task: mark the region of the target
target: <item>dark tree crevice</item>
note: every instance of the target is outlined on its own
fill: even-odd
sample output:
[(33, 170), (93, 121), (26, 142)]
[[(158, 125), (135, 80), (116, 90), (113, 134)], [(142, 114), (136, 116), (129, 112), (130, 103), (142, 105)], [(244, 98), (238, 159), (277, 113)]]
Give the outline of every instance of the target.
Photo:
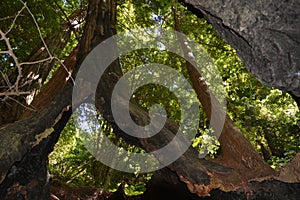
[(231, 46), (235, 48), (239, 56), (244, 62), (247, 69), (260, 81), (268, 85), (291, 93), (298, 98), (300, 97), (299, 59), (300, 47), (299, 43), (300, 39), (300, 13), (300, 4), (298, 0), (287, 1), (255, 1), (251, 2), (243, 1), (212, 1), (208, 2), (203, 0), (179, 0), (196, 14), (202, 13), (207, 20), (214, 26), (216, 30)]
[(59, 137), (60, 133), (66, 124), (72, 112), (69, 110), (62, 114), (62, 118), (53, 128), (54, 130), (50, 137), (48, 137), (40, 142), (39, 144), (30, 150), (25, 155), (21, 160), (14, 163), (7, 173), (6, 177), (3, 181), (0, 186), (0, 197), (5, 200), (16, 199), (28, 199), (32, 200), (49, 199), (50, 188), (49, 181), (50, 176), (48, 173), (48, 155), (52, 152), (55, 145)]
[[(38, 111), (15, 123), (1, 128), (0, 141), (0, 147), (5, 150), (5, 145), (11, 144), (13, 148), (8, 148), (6, 152), (0, 154), (0, 183), (0, 194), (2, 199), (49, 199), (49, 190), (46, 165), (48, 156), (57, 140), (61, 131), (71, 114), (71, 108), (72, 82), (63, 82), (61, 87), (53, 92), (46, 103), (41, 103)], [(299, 195), (299, 183), (284, 183), (274, 179), (268, 171), (261, 170), (260, 165), (247, 166), (253, 162), (244, 162), (241, 168), (237, 165), (223, 165), (219, 161), (199, 159), (197, 150), (190, 148), (178, 160), (157, 173), (148, 186), (148, 191), (144, 195), (149, 195), (149, 199), (176, 196), (180, 198), (196, 199), (202, 197), (209, 199), (297, 199)], [(237, 27), (236, 20), (243, 25), (243, 19), (226, 18), (226, 14), (218, 16), (221, 10), (219, 2), (215, 5), (211, 2), (199, 1), (188, 1), (190, 5), (194, 4), (195, 9), (199, 9), (203, 14), (216, 28), (225, 39), (236, 48), (239, 54), (244, 60), (250, 71), (259, 76), (261, 80), (272, 85), (272, 81), (279, 77), (270, 72), (270, 61), (268, 56), (272, 56), (274, 52), (258, 51), (266, 57), (260, 57), (256, 60), (258, 44), (254, 36)], [(115, 1), (90, 0), (84, 34), (78, 50), (74, 52), (75, 61), (73, 61), (73, 75), (75, 75), (86, 55), (100, 42), (114, 33)], [(98, 88), (99, 92), (97, 96), (98, 100), (103, 97), (105, 102), (100, 101), (96, 102), (98, 109), (113, 126), (115, 121), (111, 120), (110, 105), (111, 91), (116, 80), (111, 78), (111, 72), (121, 73), (116, 61), (109, 72), (103, 76), (103, 84)], [(168, 119), (166, 125), (156, 137), (131, 142), (139, 145), (149, 152), (159, 148), (164, 141), (172, 139), (179, 125)], [(148, 121), (148, 113), (132, 102), (130, 112), (133, 117), (142, 123)], [(242, 146), (234, 133), (228, 139), (237, 146)], [(245, 178), (243, 174), (247, 175), (258, 170), (259, 177)], [(225, 128), (229, 131), (235, 129), (228, 118), (228, 124)], [(290, 85), (290, 81), (286, 80), (283, 90)], [(122, 132), (116, 129), (120, 137), (126, 138)], [(233, 145), (225, 141), (228, 149), (232, 149)], [(294, 54), (290, 54), (289, 58), (293, 64)], [(151, 196), (151, 191), (157, 191), (156, 197)], [(116, 195), (123, 195), (120, 189)], [(183, 191), (178, 195), (174, 190)], [(231, 6), (223, 6), (225, 11)], [(243, 153), (241, 151), (241, 159), (235, 158), (237, 160), (242, 160)], [(262, 48), (268, 47), (268, 41)], [(292, 90), (293, 94), (298, 96), (297, 92)], [(274, 67), (282, 66), (282, 62)], [(232, 8), (238, 8), (234, 3)], [(254, 66), (260, 66), (259, 70)], [(105, 8), (104, 3), (108, 3)], [(161, 195), (157, 195), (162, 190)], [(298, 83), (296, 79), (296, 88)], [(293, 76), (290, 80), (294, 80)], [(289, 88), (294, 89), (294, 86)]]

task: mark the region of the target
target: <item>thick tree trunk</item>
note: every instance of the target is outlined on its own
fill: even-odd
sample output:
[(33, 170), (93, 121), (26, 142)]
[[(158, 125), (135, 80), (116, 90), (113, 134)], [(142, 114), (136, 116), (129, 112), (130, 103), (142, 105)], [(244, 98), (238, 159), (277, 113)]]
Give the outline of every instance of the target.
[[(234, 47), (241, 59), (245, 62), (246, 68), (260, 80), (268, 85), (282, 89), (290, 93), (295, 100), (298, 106), (300, 105), (299, 96), (300, 80), (298, 72), (300, 71), (300, 61), (299, 57), (300, 49), (299, 41), (300, 25), (300, 5), (299, 1), (286, 2), (278, 1), (256, 1), (252, 2), (244, 1), (217, 1), (187, 0), (182, 2), (193, 12), (201, 17), (205, 17), (216, 29), (224, 39)], [(299, 162), (300, 158), (299, 154), (285, 167), (281, 170), (280, 175), (277, 179), (288, 182), (299, 182)], [(285, 190), (295, 187), (282, 183), (278, 185), (285, 185)], [(225, 143), (232, 141), (226, 139)]]
[[(189, 57), (194, 63), (186, 62), (186, 67), (194, 89), (205, 113), (210, 121), (212, 121), (213, 113), (214, 112), (215, 121), (222, 123), (222, 117), (225, 116), (224, 125), (219, 139), (221, 146), (221, 155), (213, 161), (222, 165), (233, 168), (240, 174), (240, 177), (235, 177), (238, 181), (242, 180), (245, 181), (263, 176), (271, 175), (275, 173), (267, 163), (262, 158), (250, 143), (244, 136), (242, 132), (236, 127), (219, 102), (210, 91), (210, 90), (201, 74), (197, 70), (195, 67), (197, 63), (193, 56), (193, 52), (189, 51), (188, 41), (178, 35), (185, 57)], [(180, 24), (177, 15), (176, 7), (174, 5), (173, 7), (175, 26), (175, 31), (182, 32)], [(211, 123), (211, 127), (217, 131), (219, 125)], [(258, 167), (261, 170), (257, 170)]]
[[(70, 109), (72, 90), (72, 84), (70, 80), (60, 91), (50, 93), (56, 97), (49, 103), (44, 105), (36, 112), (27, 117), (22, 120), (1, 128), (0, 141), (0, 149), (7, 149), (0, 152), (0, 195), (1, 199), (49, 199), (49, 193), (46, 169), (46, 159), (57, 139), (59, 134), (70, 114)], [(166, 182), (175, 187), (187, 189), (197, 195), (187, 194), (183, 194), (193, 198), (199, 196), (203, 197), (211, 195), (210, 199), (279, 199), (284, 196), (290, 199), (297, 199), (299, 194), (299, 184), (288, 184), (273, 180), (272, 177), (259, 178), (255, 180), (245, 182), (238, 169), (224, 166), (218, 163), (203, 159), (199, 159), (197, 151), (190, 147), (187, 152), (181, 156), (178, 160), (167, 167), (168, 173), (169, 178), (164, 179), (162, 186), (166, 186)], [(91, 0), (89, 3), (88, 13), (85, 30), (83, 36), (78, 52), (73, 75), (75, 75), (82, 61), (92, 48), (102, 41), (113, 33), (110, 24), (115, 11), (113, 8), (114, 1)], [(142, 147), (149, 152), (160, 148), (161, 144), (171, 140), (177, 132), (178, 125), (168, 119), (166, 125), (156, 136), (149, 139), (134, 139), (125, 135), (118, 129), (113, 129), (121, 136), (131, 143), (135, 144)], [(111, 78), (109, 73), (103, 76), (103, 81), (98, 89), (97, 100), (97, 107), (101, 110), (104, 117), (115, 126), (110, 114), (110, 101), (112, 89), (117, 80)], [(143, 124), (148, 121), (148, 113), (143, 110), (132, 102), (130, 111), (133, 117)], [(111, 70), (120, 74), (121, 71), (117, 63), (113, 63)], [(235, 139), (234, 133), (231, 138), (235, 146), (239, 146), (239, 139)], [(104, 104), (100, 101), (101, 97), (105, 99)], [(256, 169), (253, 165), (250, 169)], [(33, 158), (38, 161), (32, 162)], [(109, 17), (103, 19), (103, 16)], [(230, 126), (228, 130), (233, 129)], [(102, 7), (105, 2), (106, 6)], [(251, 162), (244, 165), (252, 164)], [(149, 188), (153, 187), (149, 184)]]
[(38, 111), (33, 115), (21, 121), (19, 121), (2, 128), (0, 136), (0, 149), (2, 149), (0, 156), (0, 195), (1, 199), (42, 199), (39, 197), (49, 197), (49, 189), (47, 175), (47, 162), (48, 154), (52, 151), (61, 131), (65, 125), (71, 113), (70, 110), (71, 92), (72, 87), (68, 86), (62, 91), (57, 96), (49, 105)]
[[(37, 200), (44, 199), (49, 199), (49, 184), (50, 174), (48, 174), (48, 156), (53, 150), (53, 148), (57, 141), (59, 137), (61, 131), (67, 122), (71, 114), (71, 110), (67, 110), (61, 114), (61, 118), (59, 122), (53, 126), (53, 132), (51, 133), (51, 137), (41, 136), (39, 137), (47, 137), (41, 141), (37, 144), (35, 140), (34, 143), (37, 146), (31, 146), (32, 148), (28, 150), (20, 160), (16, 162), (12, 165), (7, 173), (5, 178), (0, 186), (0, 196), (2, 200), (23, 199)], [(43, 114), (46, 114), (50, 111), (45, 109)], [(40, 123), (44, 123), (41, 120)], [(41, 126), (39, 123), (37, 126)]]
[(153, 179), (148, 183), (146, 192), (142, 196), (141, 194), (141, 199), (152, 200), (152, 199), (159, 200), (169, 199), (184, 200), (194, 200), (198, 199), (207, 200), (267, 200), (281, 200), (285, 199), (290, 200), (298, 200), (300, 195), (300, 183), (293, 183), (291, 184), (278, 181), (279, 180), (272, 179), (260, 182), (252, 181), (247, 183), (241, 188), (231, 191), (225, 192), (220, 189), (214, 189), (210, 191), (210, 196), (200, 198), (197, 195), (189, 193), (189, 189), (187, 188), (185, 184), (179, 182), (176, 174), (165, 169), (162, 169), (154, 174)]
[[(47, 158), (58, 138), (60, 133), (71, 114), (71, 99), (73, 83), (62, 65), (51, 81), (49, 81), (42, 93), (37, 96), (33, 103), (38, 109), (34, 114), (31, 110), (25, 110), (21, 117), (22, 120), (16, 122), (2, 127), (0, 137), (0, 149), (5, 150), (0, 152), (0, 199), (46, 199), (50, 198), (49, 187), (47, 176)], [(75, 77), (81, 63), (93, 47), (108, 37), (102, 37), (99, 20), (104, 11), (103, 8), (108, 8), (111, 10), (106, 10), (106, 16), (115, 16), (115, 7), (111, 7), (110, 2), (114, 4), (114, 1), (91, 0), (89, 4), (88, 13), (84, 32), (79, 47), (75, 48), (66, 60), (64, 64), (70, 72), (73, 72), (71, 76)], [(110, 21), (104, 21), (101, 25), (108, 26)]]
[(247, 69), (260, 81), (272, 87), (275, 87), (291, 93), (300, 98), (300, 80), (299, 76), (300, 66), (300, 25), (300, 3), (298, 0), (286, 1), (277, 0), (273, 1), (264, 0), (260, 1), (240, 1), (236, 0), (230, 1), (216, 1), (194, 0), (180, 0), (194, 13), (205, 17), (215, 28), (220, 34), (231, 46), (235, 48), (239, 56), (244, 62)]

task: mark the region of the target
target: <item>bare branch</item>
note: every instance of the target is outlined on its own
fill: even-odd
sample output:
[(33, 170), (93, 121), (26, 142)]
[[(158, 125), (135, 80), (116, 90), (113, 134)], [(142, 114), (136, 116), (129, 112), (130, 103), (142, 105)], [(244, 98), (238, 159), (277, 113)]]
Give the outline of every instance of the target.
[[(48, 62), (50, 62), (54, 60), (59, 62), (64, 68), (68, 74), (67, 79), (71, 78), (74, 84), (74, 79), (72, 78), (70, 73), (67, 68), (60, 59), (52, 54), (47, 45), (42, 35), (42, 33), (38, 23), (35, 17), (25, 2), (21, 0), (19, 0), (24, 6), (19, 10), (15, 16), (11, 17), (5, 18), (6, 19), (14, 18), (9, 28), (6, 32), (0, 29), (0, 41), (3, 40), (7, 46), (7, 50), (0, 51), (0, 55), (3, 54), (8, 54), (12, 58), (16, 68), (18, 72), (16, 79), (12, 84), (8, 77), (8, 76), (2, 72), (0, 72), (7, 86), (4, 87), (6, 91), (0, 92), (0, 98), (2, 95), (2, 101), (9, 99), (13, 100), (19, 104), (25, 106), (16, 100), (9, 96), (15, 96), (28, 95), (32, 94), (32, 91), (20, 91), (20, 88), (26, 85), (31, 84), (32, 81), (24, 81), (22, 85), (20, 83), (23, 77), (22, 72), (22, 65), (33, 65)], [(43, 44), (43, 48), (47, 51), (48, 58), (30, 62), (19, 62), (18, 57), (14, 54), (14, 49), (11, 44), (8, 36), (9, 32), (13, 29), (17, 19), (26, 8), (31, 17), (37, 29), (40, 38)]]
[(43, 38), (40, 28), (35, 18), (35, 17), (31, 11), (28, 7), (26, 3), (21, 0), (20, 0), (24, 5), (27, 11), (28, 11), (32, 18), (37, 28), (38, 32), (43, 44), (44, 44), (44, 46), (46, 49), (49, 55), (49, 57), (53, 58), (53, 57), (44, 39)]
[(30, 91), (26, 91), (22, 92), (23, 91), (19, 91), (17, 92), (14, 91), (10, 92), (0, 92), (0, 96), (14, 96), (27, 95), (31, 93)]
[(22, 74), (22, 69), (17, 57), (14, 53), (10, 43), (9, 40), (9, 39), (4, 32), (0, 29), (1, 40), (2, 38), (5, 42), (8, 49), (7, 52), (13, 59), (18, 70), (18, 74), (17, 79), (14, 85), (9, 88), (12, 89), (14, 87), (17, 92), (18, 90), (19, 81), (21, 80)]
[(30, 110), (35, 111), (37, 110), (33, 108), (28, 106), (29, 105), (25, 105), (19, 101), (9, 96), (6, 97), (8, 98), (13, 101), (14, 101), (23, 107)]
[(10, 81), (9, 80), (8, 76), (5, 74), (1, 72), (3, 78), (8, 86), (11, 87), (12, 85)]
[[(12, 18), (15, 18), (16, 14), (15, 16), (8, 16), (1, 18), (0, 17), (0, 21), (4, 21)], [(18, 15), (21, 16), (25, 16), (23, 15)]]
[(6, 35), (11, 31), (17, 19), (23, 11), (25, 9), (25, 5), (20, 9), (22, 10), (19, 10), (14, 18), (14, 19), (9, 29), (5, 34)]
[(75, 85), (75, 81), (73, 77), (71, 76), (72, 74), (61, 60), (57, 58), (55, 58), (63, 67), (68, 74), (68, 76), (66, 78), (67, 81), (69, 78), (71, 79), (73, 84)]
[(41, 63), (49, 61), (53, 61), (51, 60), (56, 59), (56, 57), (49, 57), (41, 60), (29, 62), (23, 62), (19, 65), (32, 65)]

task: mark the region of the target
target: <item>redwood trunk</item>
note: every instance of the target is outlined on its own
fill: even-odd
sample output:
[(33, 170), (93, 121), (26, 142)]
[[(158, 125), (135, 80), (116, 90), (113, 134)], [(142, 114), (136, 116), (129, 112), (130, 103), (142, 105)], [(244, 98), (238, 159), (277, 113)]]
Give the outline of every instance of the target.
[[(70, 109), (72, 90), (72, 84), (70, 80), (61, 90), (51, 93), (56, 96), (52, 101), (42, 106), (38, 111), (19, 121), (0, 129), (0, 149), (6, 149), (0, 153), (0, 195), (1, 199), (41, 199), (49, 197), (49, 190), (46, 169), (46, 162), (48, 154), (52, 151), (53, 146), (56, 142), (59, 134), (71, 113)], [(229, 167), (230, 163), (224, 166), (217, 162), (198, 158), (198, 152), (191, 148), (175, 162), (170, 165), (165, 169), (169, 172), (164, 175), (171, 177), (162, 180), (162, 186), (171, 185), (175, 188), (179, 187), (186, 191), (187, 189), (197, 195), (187, 194), (193, 198), (199, 196), (214, 199), (283, 199), (280, 197), (285, 197), (289, 199), (298, 199), (300, 188), (299, 183), (291, 183), (289, 184), (274, 180), (270, 177), (264, 177), (265, 181), (256, 180), (244, 182), (239, 169)], [(114, 1), (91, 0), (89, 3), (88, 13), (85, 30), (77, 55), (75, 67), (72, 74), (75, 75), (82, 61), (92, 48), (112, 34), (109, 23), (113, 23), (112, 18), (102, 18), (104, 11), (104, 16), (109, 17), (114, 16), (115, 9), (112, 7)], [(137, 140), (127, 136), (119, 130), (115, 129), (118, 135), (124, 137), (127, 141), (142, 147), (147, 151), (151, 151), (159, 148), (161, 144), (172, 139), (178, 128), (178, 125), (167, 119), (167, 124), (157, 136), (147, 139), (141, 139)], [(98, 97), (102, 97), (109, 102), (113, 84), (117, 82), (108, 75), (104, 75), (102, 84), (99, 88)], [(144, 124), (148, 119), (148, 113), (143, 110), (138, 106), (133, 103), (130, 111), (133, 117)], [(237, 150), (241, 149), (241, 145), (247, 143), (239, 143), (241, 136), (229, 132), (231, 142), (223, 141), (229, 147), (222, 147), (231, 151), (231, 143)], [(104, 108), (103, 116), (115, 126), (110, 117), (110, 105), (98, 101), (97, 108)], [(114, 72), (120, 73), (121, 71), (117, 63), (114, 63), (111, 69)], [(99, 10), (104, 2), (108, 3), (105, 11)], [(255, 169), (265, 165), (249, 166), (249, 169)], [(246, 162), (245, 166), (253, 163), (247, 158), (244, 158), (251, 163)], [(203, 104), (209, 104), (209, 100), (203, 100)], [(229, 121), (228, 130), (235, 129), (231, 126)], [(105, 34), (101, 31), (99, 35), (99, 30), (106, 30)], [(154, 187), (149, 184), (149, 190)], [(99, 29), (99, 25), (105, 26)], [(240, 152), (242, 156), (246, 152)], [(158, 186), (158, 182), (153, 184)], [(262, 175), (259, 171), (258, 176)]]

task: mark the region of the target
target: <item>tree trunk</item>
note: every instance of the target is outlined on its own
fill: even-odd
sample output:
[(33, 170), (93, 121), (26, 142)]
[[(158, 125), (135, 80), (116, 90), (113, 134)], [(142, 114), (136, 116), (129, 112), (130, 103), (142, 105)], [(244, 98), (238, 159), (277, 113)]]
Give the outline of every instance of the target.
[(276, 1), (240, 1), (236, 0), (232, 1), (218, 1), (192, 0), (180, 0), (194, 13), (205, 17), (215, 28), (219, 33), (230, 45), (236, 49), (238, 55), (244, 62), (247, 69), (260, 81), (272, 87), (275, 87), (291, 93), (296, 97), (300, 98), (300, 81), (299, 77), (300, 65), (300, 55), (299, 57), (300, 47), (299, 43), (300, 39), (300, 4), (298, 0), (286, 1), (274, 0)]
[[(218, 100), (214, 96), (211, 92), (204, 79), (195, 67), (196, 65), (196, 61), (192, 55), (194, 54), (188, 49), (192, 49), (188, 45), (188, 41), (178, 36), (185, 56), (187, 59), (189, 56), (191, 61), (192, 59), (194, 63), (186, 62), (186, 67), (194, 89), (196, 92), (198, 98), (202, 105), (202, 107), (208, 118), (211, 121), (213, 115), (212, 112), (218, 112), (218, 114), (214, 113), (218, 117), (217, 122), (222, 122), (222, 116), (225, 116), (224, 126), (222, 127), (222, 131), (219, 139), (221, 146), (221, 156), (214, 160), (214, 162), (217, 162), (222, 165), (236, 169), (240, 175), (240, 177), (236, 177), (239, 182), (241, 180), (246, 181), (255, 178), (274, 174), (274, 170), (264, 161), (258, 153), (244, 136), (242, 132), (235, 126), (233, 122), (222, 107)], [(180, 24), (177, 15), (177, 11), (175, 6), (173, 6), (174, 17), (175, 25), (175, 31), (182, 32)], [(219, 124), (211, 124), (213, 129), (217, 131)], [(257, 170), (258, 167), (261, 170)]]
[(52, 151), (61, 131), (65, 125), (71, 113), (69, 104), (70, 103), (72, 87), (69, 86), (64, 89), (48, 106), (44, 107), (31, 116), (25, 119), (14, 123), (2, 128), (0, 136), (1, 140), (0, 147), (2, 150), (0, 156), (0, 195), (1, 199), (47, 199), (49, 196), (49, 189), (47, 171), (47, 162), (48, 154)]
[(210, 196), (205, 197), (201, 198), (195, 194), (191, 194), (185, 184), (179, 182), (176, 174), (165, 169), (163, 169), (154, 173), (153, 177), (148, 184), (146, 192), (142, 196), (141, 194), (141, 199), (152, 200), (152, 199), (159, 200), (169, 199), (184, 200), (194, 200), (198, 199), (207, 200), (269, 200), (281, 200), (285, 199), (292, 200), (298, 200), (300, 193), (300, 183), (287, 183), (281, 182), (277, 180), (272, 179), (260, 182), (254, 181), (247, 183), (241, 188), (231, 191), (225, 192), (220, 189), (214, 189), (210, 191)]
[[(0, 128), (0, 149), (6, 151), (0, 151), (0, 199), (46, 199), (50, 197), (46, 170), (47, 162), (47, 157), (56, 142), (60, 132), (71, 114), (71, 107), (72, 83), (69, 79), (67, 83), (61, 82), (65, 86), (51, 93), (55, 98), (39, 97), (48, 101), (44, 104), (38, 100), (40, 108), (37, 112), (24, 115), (24, 119), (7, 126)], [(206, 197), (206, 199), (285, 199), (281, 197), (292, 199), (298, 199), (300, 188), (299, 183), (285, 183), (275, 180), (276, 177), (255, 177), (251, 175), (245, 177), (240, 176), (248, 172), (242, 172), (245, 168), (238, 169), (241, 165), (231, 165), (227, 161), (225, 166), (220, 162), (216, 162), (199, 158), (196, 150), (190, 147), (178, 160), (165, 168), (167, 172), (163, 174), (161, 184), (167, 194), (173, 191), (166, 186), (169, 185), (190, 191), (196, 195), (186, 193), (182, 194), (182, 198), (191, 198)], [(74, 65), (73, 75), (75, 76), (80, 64), (93, 47), (114, 33), (115, 1), (90, 0), (86, 24), (81, 42), (77, 53), (71, 54), (68, 69), (72, 69), (72, 65)], [(161, 144), (171, 140), (177, 132), (178, 125), (167, 118), (166, 126), (156, 136), (149, 139), (138, 139), (127, 136), (117, 128), (113, 130), (129, 142), (140, 146), (149, 152), (160, 148)], [(113, 87), (117, 80), (110, 77), (112, 76), (108, 73), (103, 76), (101, 84), (98, 88), (97, 99), (97, 107), (111, 124), (116, 127), (111, 117), (110, 100)], [(239, 151), (244, 143), (238, 144), (242, 134), (237, 131), (231, 132), (234, 128), (229, 120), (227, 130), (231, 143), (227, 141), (224, 136), (222, 143), (229, 146), (222, 148), (232, 149), (231, 145)], [(148, 121), (148, 113), (131, 101), (130, 112), (132, 117), (142, 124)], [(256, 176), (262, 176), (267, 168), (258, 160), (252, 162), (259, 165), (247, 166), (253, 164), (250, 159), (244, 158), (247, 162), (243, 163), (247, 168), (252, 170), (251, 174), (257, 169)], [(121, 75), (121, 71), (116, 61), (109, 70)], [(149, 190), (159, 184), (159, 181), (148, 185)], [(49, 88), (52, 92), (54, 82), (49, 83)], [(242, 154), (246, 153), (241, 150), (239, 159), (243, 160)], [(212, 103), (204, 99), (204, 103)], [(248, 43), (242, 39), (242, 44)], [(264, 169), (261, 174), (260, 167)], [(56, 80), (63, 80), (61, 77)], [(102, 98), (105, 100), (103, 104)], [(267, 170), (266, 174), (270, 174)]]

